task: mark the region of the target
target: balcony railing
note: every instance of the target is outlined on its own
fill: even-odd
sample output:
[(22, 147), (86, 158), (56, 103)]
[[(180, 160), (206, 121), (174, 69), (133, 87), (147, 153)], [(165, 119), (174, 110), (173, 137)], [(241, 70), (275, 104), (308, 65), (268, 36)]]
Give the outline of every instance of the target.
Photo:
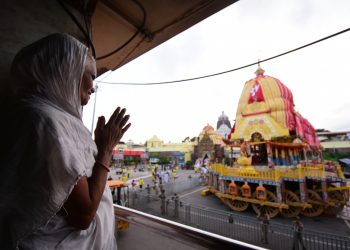
[[(186, 246), (191, 246), (191, 249), (266, 249), (261, 247), (260, 247), (236, 240), (225, 237), (212, 233), (185, 225), (172, 221), (118, 205), (115, 205), (115, 215), (117, 219), (128, 221), (130, 225), (126, 232), (120, 232), (134, 235), (130, 238), (136, 239), (124, 242), (127, 238), (123, 237), (119, 237), (118, 240), (119, 249), (122, 250), (122, 246), (127, 246), (127, 249), (140, 249), (140, 242), (136, 240), (140, 238), (140, 230), (136, 230), (136, 228), (143, 228), (142, 234), (148, 234), (150, 236), (144, 235), (142, 237), (150, 240), (142, 242), (142, 250), (152, 249), (153, 250), (158, 248), (161, 249), (184, 249), (179, 246), (185, 245)], [(164, 245), (158, 246), (161, 241)], [(166, 247), (164, 244), (169, 244)], [(157, 238), (154, 238), (155, 234)]]

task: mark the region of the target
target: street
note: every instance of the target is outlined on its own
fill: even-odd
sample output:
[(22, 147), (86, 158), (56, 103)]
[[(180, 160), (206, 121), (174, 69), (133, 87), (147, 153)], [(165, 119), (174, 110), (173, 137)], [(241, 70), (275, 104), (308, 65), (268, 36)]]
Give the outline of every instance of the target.
[[(177, 193), (181, 202), (198, 205), (218, 210), (219, 211), (230, 212), (234, 214), (247, 216), (254, 220), (257, 217), (253, 209), (249, 208), (244, 212), (237, 212), (233, 211), (218, 198), (214, 195), (202, 196), (201, 192), (205, 187), (200, 185), (199, 180), (199, 174), (194, 172), (193, 170), (181, 170), (177, 171), (178, 177), (175, 181), (171, 180), (167, 183), (162, 183), (165, 190), (165, 195), (169, 197)], [(308, 217), (300, 216), (300, 219), (303, 224), (305, 229), (308, 229), (331, 234), (346, 236), (350, 236), (350, 226), (349, 221), (342, 219), (323, 215), (318, 217)], [(144, 179), (143, 189), (145, 189), (148, 183), (153, 188), (153, 185), (151, 172), (146, 171), (144, 172), (132, 172), (128, 181), (129, 185), (132, 179), (138, 180), (140, 178)], [(293, 219), (288, 219), (279, 215), (272, 221), (285, 225), (292, 225)], [(151, 194), (155, 194), (155, 190), (151, 187)], [(117, 178), (117, 177), (111, 170), (113, 178)], [(137, 192), (139, 192), (137, 184)]]

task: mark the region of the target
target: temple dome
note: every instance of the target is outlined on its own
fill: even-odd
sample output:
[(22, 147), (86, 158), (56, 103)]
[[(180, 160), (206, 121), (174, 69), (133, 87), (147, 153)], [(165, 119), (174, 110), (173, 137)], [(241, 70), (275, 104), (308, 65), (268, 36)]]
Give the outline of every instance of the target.
[(215, 144), (219, 144), (223, 146), (225, 145), (222, 138), (214, 129), (211, 125), (207, 124), (203, 129), (199, 135), (199, 141), (201, 141), (202, 140), (204, 136), (208, 136), (213, 142)]
[(229, 120), (229, 117), (223, 113), (225, 112), (223, 111), (222, 110), (222, 114), (219, 116), (217, 124), (217, 130), (219, 129), (221, 125), (226, 124), (227, 126), (227, 127), (231, 128), (231, 124)]
[(227, 115), (226, 116), (222, 110), (222, 114), (219, 117), (217, 123), (217, 129), (216, 129), (218, 133), (221, 137), (226, 139), (229, 135), (231, 130), (231, 124)]

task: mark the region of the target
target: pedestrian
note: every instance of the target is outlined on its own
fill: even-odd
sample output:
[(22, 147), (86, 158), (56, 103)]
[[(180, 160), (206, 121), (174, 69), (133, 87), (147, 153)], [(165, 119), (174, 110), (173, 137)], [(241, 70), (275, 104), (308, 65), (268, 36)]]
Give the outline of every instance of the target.
[(197, 158), (197, 159), (194, 166), (195, 172), (196, 174), (202, 166), (202, 160), (199, 158)]
[(135, 189), (136, 183), (134, 179), (133, 179), (131, 183), (132, 188), (133, 192)]
[(128, 169), (127, 174), (127, 178), (129, 179), (132, 172), (132, 170), (130, 169)]
[(126, 182), (128, 181), (128, 179), (126, 175), (123, 176), (123, 181)]
[(143, 178), (140, 178), (139, 181), (139, 186), (140, 190), (142, 190), (144, 181)]
[(306, 248), (303, 242), (302, 236), (302, 232), (304, 227), (298, 215), (293, 222), (294, 237), (293, 246), (292, 250), (306, 250)]
[(127, 123), (129, 116), (125, 114), (125, 109), (117, 108), (106, 123), (104, 116), (98, 118), (93, 140), (90, 132), (84, 125), (82, 119), (82, 110), (94, 92), (93, 80), (96, 76), (96, 68), (95, 61), (84, 44), (68, 34), (52, 34), (21, 49), (15, 57), (11, 67), (11, 81), (12, 93), (8, 93), (8, 103), (0, 107), (3, 120), (2, 127), (3, 131), (0, 144), (0, 195), (1, 199), (0, 212), (0, 240), (2, 249), (116, 249), (115, 226), (113, 207), (112, 195), (110, 189), (106, 184), (113, 150), (129, 127)]
[(154, 172), (152, 175), (152, 180), (155, 186), (156, 182), (156, 176)]
[(260, 213), (258, 216), (258, 218), (261, 222), (261, 242), (264, 244), (268, 244), (268, 229), (270, 222), (269, 224), (270, 219), (269, 215), (265, 212), (264, 213)]
[(163, 176), (164, 178), (164, 182), (165, 184), (169, 182), (169, 175), (168, 171), (166, 172), (165, 172)]
[(173, 180), (174, 184), (177, 177), (177, 174), (175, 170), (172, 174)]

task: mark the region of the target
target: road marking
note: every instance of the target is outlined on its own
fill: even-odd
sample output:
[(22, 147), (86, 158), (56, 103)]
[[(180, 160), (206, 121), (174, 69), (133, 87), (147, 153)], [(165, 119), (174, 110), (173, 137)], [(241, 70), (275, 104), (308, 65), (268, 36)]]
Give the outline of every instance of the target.
[(152, 175), (145, 175), (143, 176), (136, 177), (134, 178), (130, 178), (130, 180), (134, 180), (132, 179), (137, 180), (138, 180), (142, 178), (145, 179), (152, 177)]
[(198, 189), (186, 194), (179, 196), (179, 198), (182, 198), (191, 194), (197, 192), (206, 188), (207, 187), (202, 187)]

